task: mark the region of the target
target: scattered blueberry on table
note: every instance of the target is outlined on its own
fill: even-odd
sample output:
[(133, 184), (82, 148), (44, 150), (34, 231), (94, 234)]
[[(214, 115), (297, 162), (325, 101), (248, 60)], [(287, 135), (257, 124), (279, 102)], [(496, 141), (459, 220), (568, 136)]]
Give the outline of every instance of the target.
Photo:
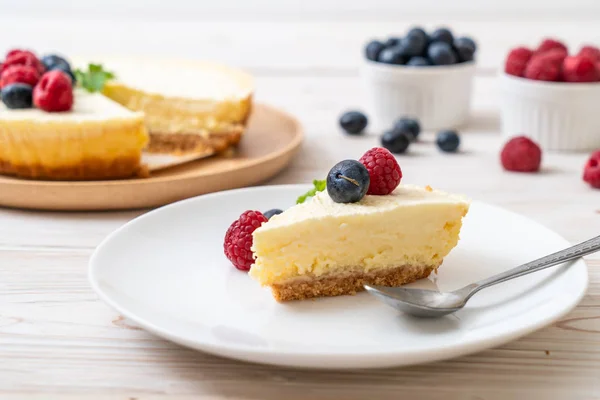
[(448, 65), (465, 62), (474, 61), (477, 48), (475, 41), (469, 37), (460, 37), (456, 38), (451, 30), (447, 28), (439, 28), (428, 34), (422, 27), (413, 27), (402, 37), (393, 36), (383, 40), (372, 40), (364, 48), (365, 57), (369, 60), (386, 64), (403, 65), (414, 67), (424, 67), (440, 65)]
[(445, 152), (456, 152), (460, 144), (460, 139), (456, 131), (450, 130), (443, 130), (438, 133), (436, 139), (436, 143), (439, 149)]
[(368, 123), (368, 119), (362, 112), (356, 111), (348, 111), (341, 115), (339, 122), (342, 129), (348, 134), (357, 135), (362, 133), (366, 127)]
[(402, 117), (395, 123), (394, 128), (410, 136), (412, 140), (415, 140), (419, 135), (421, 131), (420, 125), (418, 120), (414, 118)]
[(397, 154), (401, 154), (405, 152), (408, 148), (413, 137), (403, 131), (394, 128), (382, 134), (381, 141), (382, 146), (388, 150), (392, 153)]

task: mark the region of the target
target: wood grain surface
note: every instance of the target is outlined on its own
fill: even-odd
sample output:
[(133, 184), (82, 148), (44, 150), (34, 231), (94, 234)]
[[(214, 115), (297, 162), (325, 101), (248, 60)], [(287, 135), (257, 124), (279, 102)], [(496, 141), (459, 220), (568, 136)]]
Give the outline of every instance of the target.
[[(306, 131), (305, 143), (289, 167), (267, 183), (302, 183), (323, 176), (332, 164), (343, 158), (359, 156), (364, 150), (378, 143), (378, 131), (359, 138), (346, 137), (338, 130), (337, 117), (344, 109), (364, 107), (357, 68), (362, 44), (369, 38), (402, 31), (418, 22), (430, 27), (444, 24), (476, 37), (480, 46), (472, 118), (462, 133), (462, 154), (440, 154), (432, 143), (434, 132), (424, 132), (424, 140), (399, 159), (407, 183), (428, 184), (513, 210), (541, 222), (573, 243), (600, 234), (600, 192), (590, 189), (580, 180), (586, 153), (545, 153), (542, 173), (535, 175), (510, 174), (502, 171), (497, 158), (503, 140), (499, 135), (495, 74), (508, 49), (518, 43), (534, 45), (544, 34), (562, 37), (573, 47), (587, 42), (600, 44), (600, 8), (597, 2), (584, 0), (535, 2), (505, 1), (481, 2), (446, 2), (348, 1), (346, 7), (333, 0), (315, 2), (235, 1), (212, 2), (206, 7), (182, 0), (167, 2), (132, 0), (125, 2), (110, 0), (105, 8), (59, 0), (55, 9), (42, 0), (23, 2), (0, 0), (0, 26), (12, 39), (0, 42), (0, 53), (16, 45), (69, 54), (127, 54), (217, 59), (247, 69), (257, 77), (257, 100), (284, 109), (299, 118)], [(241, 363), (188, 350), (146, 333), (99, 302), (87, 283), (87, 262), (94, 248), (107, 234), (144, 211), (125, 212), (65, 213), (0, 209), (0, 399), (80, 400), (223, 399), (471, 399), (600, 399), (600, 255), (589, 256), (590, 287), (579, 307), (553, 325), (507, 345), (462, 358), (417, 367), (337, 372), (298, 370)]]

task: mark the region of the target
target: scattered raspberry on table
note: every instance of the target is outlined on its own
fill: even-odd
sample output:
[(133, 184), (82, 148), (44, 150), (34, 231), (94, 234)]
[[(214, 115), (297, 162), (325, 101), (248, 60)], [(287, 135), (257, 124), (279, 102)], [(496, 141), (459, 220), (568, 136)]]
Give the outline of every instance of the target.
[(539, 170), (541, 164), (542, 154), (540, 147), (536, 143), (526, 136), (518, 136), (509, 140), (504, 146), (500, 155), (502, 165), (506, 170), (516, 172), (535, 172)]
[(584, 167), (583, 180), (590, 185), (595, 188), (600, 188), (600, 150), (593, 152)]

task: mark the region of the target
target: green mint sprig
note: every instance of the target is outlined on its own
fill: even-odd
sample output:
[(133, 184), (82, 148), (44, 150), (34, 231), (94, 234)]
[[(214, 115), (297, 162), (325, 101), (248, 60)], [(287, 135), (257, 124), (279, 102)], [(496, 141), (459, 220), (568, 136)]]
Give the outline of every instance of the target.
[(105, 70), (101, 64), (96, 64), (90, 63), (87, 70), (77, 69), (74, 71), (78, 84), (82, 87), (89, 92), (98, 92), (102, 90), (106, 81), (116, 78), (115, 77), (114, 73)]
[(310, 197), (311, 197), (315, 196), (317, 192), (325, 191), (326, 187), (326, 180), (313, 180), (313, 183), (314, 187), (303, 195), (298, 197), (297, 202), (295, 203), (300, 204), (304, 202)]

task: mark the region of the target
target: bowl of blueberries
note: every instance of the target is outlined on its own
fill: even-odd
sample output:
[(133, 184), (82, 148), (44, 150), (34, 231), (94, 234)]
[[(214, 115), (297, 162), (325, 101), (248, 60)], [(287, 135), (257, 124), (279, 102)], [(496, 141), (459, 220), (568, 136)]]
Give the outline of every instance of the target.
[(364, 48), (364, 62), (360, 70), (374, 123), (379, 126), (390, 126), (401, 115), (409, 115), (419, 120), (425, 129), (455, 128), (462, 126), (468, 118), (471, 99), (473, 77), (475, 72), (475, 55), (477, 48), (475, 41), (469, 37), (456, 37), (449, 28), (439, 28), (429, 33), (419, 27), (413, 27), (402, 37), (390, 37), (385, 40), (371, 40)]

